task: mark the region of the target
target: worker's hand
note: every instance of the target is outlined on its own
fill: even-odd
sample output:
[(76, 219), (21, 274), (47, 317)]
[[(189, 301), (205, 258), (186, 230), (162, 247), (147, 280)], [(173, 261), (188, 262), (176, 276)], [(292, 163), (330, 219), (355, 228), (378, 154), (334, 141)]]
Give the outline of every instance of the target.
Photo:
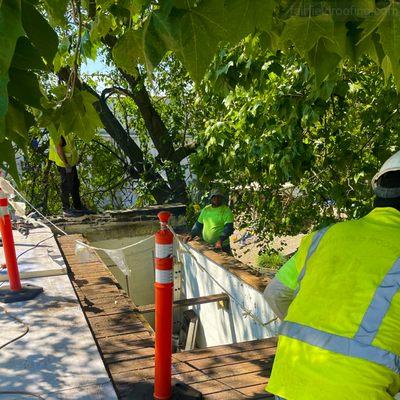
[(222, 250), (222, 241), (220, 240), (216, 242), (215, 245), (215, 249)]
[(193, 240), (193, 237), (190, 235), (188, 235), (183, 239), (184, 243), (188, 243), (188, 242)]
[(67, 175), (68, 174), (72, 173), (72, 167), (71, 167), (68, 165), (67, 164), (65, 168), (66, 170)]

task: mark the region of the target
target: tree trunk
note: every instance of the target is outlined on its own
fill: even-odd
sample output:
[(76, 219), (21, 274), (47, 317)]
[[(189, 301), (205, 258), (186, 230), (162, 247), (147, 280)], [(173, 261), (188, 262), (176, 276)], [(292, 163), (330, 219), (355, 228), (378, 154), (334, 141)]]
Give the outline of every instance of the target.
[(174, 191), (171, 190), (161, 175), (151, 170), (152, 166), (145, 161), (143, 153), (139, 147), (131, 137), (128, 132), (124, 129), (119, 121), (111, 111), (105, 101), (91, 87), (84, 83), (83, 88), (95, 96), (99, 101), (93, 104), (107, 132), (113, 139), (129, 160), (132, 166), (128, 172), (136, 179), (142, 178), (146, 181), (156, 182), (155, 188), (150, 191), (158, 204), (180, 201), (174, 195)]
[(186, 190), (186, 183), (182, 174), (180, 166), (181, 159), (177, 159), (176, 155), (182, 152), (177, 153), (174, 148), (170, 134), (159, 114), (152, 104), (150, 97), (146, 89), (142, 83), (138, 83), (137, 79), (121, 70), (119, 70), (130, 85), (131, 91), (130, 97), (133, 99), (139, 110), (145, 123), (148, 132), (159, 155), (160, 162), (168, 161), (175, 165), (174, 171), (166, 170), (167, 177), (170, 187), (173, 188), (177, 198), (181, 202), (186, 203), (188, 200)]

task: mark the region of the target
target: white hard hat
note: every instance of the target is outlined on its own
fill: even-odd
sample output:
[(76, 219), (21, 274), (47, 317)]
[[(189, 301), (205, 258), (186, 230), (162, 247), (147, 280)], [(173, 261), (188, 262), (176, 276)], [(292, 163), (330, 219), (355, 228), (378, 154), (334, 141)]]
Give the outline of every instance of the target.
[(386, 188), (380, 187), (378, 182), (381, 177), (385, 174), (389, 172), (396, 171), (400, 171), (400, 150), (393, 155), (384, 163), (379, 171), (373, 178), (371, 183), (374, 193), (380, 197), (385, 198), (391, 198), (399, 196), (399, 188)]

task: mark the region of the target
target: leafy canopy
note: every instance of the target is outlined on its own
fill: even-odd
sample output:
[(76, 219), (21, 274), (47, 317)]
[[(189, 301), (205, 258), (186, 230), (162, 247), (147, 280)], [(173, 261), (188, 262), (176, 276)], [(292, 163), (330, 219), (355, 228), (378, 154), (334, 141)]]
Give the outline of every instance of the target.
[[(53, 135), (75, 133), (88, 141), (101, 124), (95, 113), (92, 100), (77, 84), (81, 62), (89, 58), (95, 59), (99, 49), (105, 49), (110, 63), (133, 75), (139, 70), (151, 73), (168, 52), (173, 52), (182, 63), (194, 81), (200, 83), (221, 45), (235, 46), (248, 35), (259, 34), (261, 45), (272, 52), (294, 50), (307, 61), (313, 75), (312, 84), (318, 87), (335, 75), (337, 66), (347, 63), (356, 64), (367, 54), (382, 69), (387, 80), (393, 75), (396, 85), (400, 88), (400, 14), (400, 3), (394, 0), (324, 0), (100, 0), (96, 1), (66, 0), (2, 0), (0, 4), (0, 122), (0, 162), (5, 163), (15, 172), (11, 150), (16, 146), (20, 148), (28, 137), (27, 133), (33, 124), (46, 129)], [(18, 119), (13, 117), (17, 109), (24, 123), (24, 130)]]

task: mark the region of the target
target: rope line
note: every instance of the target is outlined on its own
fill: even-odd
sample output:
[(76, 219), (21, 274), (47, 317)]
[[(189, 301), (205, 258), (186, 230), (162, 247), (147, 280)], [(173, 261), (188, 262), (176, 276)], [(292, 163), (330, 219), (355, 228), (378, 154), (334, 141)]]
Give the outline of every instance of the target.
[[(51, 225), (61, 233), (66, 236), (68, 235), (67, 233), (57, 226), (52, 222), (38, 210), (15, 188), (9, 181), (4, 179), (1, 181), (2, 185), (4, 181), (8, 184), (19, 197), (35, 211), (44, 219)], [(27, 221), (31, 220), (29, 217), (25, 216), (24, 219), (29, 220)], [(15, 210), (15, 206), (14, 206), (10, 203), (13, 207)]]
[(19, 259), (19, 258), (38, 247), (39, 245), (46, 241), (54, 238), (54, 236), (52, 235), (36, 243), (35, 245), (19, 254), (17, 257), (17, 262)]
[(45, 400), (45, 398), (41, 396), (30, 392), (24, 391), (0, 391), (0, 396), (5, 395), (17, 395), (28, 396), (37, 398), (41, 400)]
[(0, 346), (0, 350), (4, 348), (10, 344), (20, 339), (26, 335), (29, 331), (29, 325), (17, 317), (13, 316), (6, 308), (0, 305), (0, 308), (5, 314), (7, 316), (13, 320), (14, 320), (22, 324), (25, 329), (23, 333)]
[[(27, 204), (45, 220), (61, 233), (61, 234), (68, 237), (68, 233), (67, 233), (56, 225), (45, 216), (37, 209), (7, 180), (3, 178), (0, 182), (0, 184), (7, 185)], [(134, 243), (130, 245), (115, 249), (107, 249), (91, 246), (81, 241), (76, 240), (76, 242), (85, 247), (90, 248), (94, 250), (107, 251), (122, 251), (134, 247), (147, 241), (153, 238), (155, 236), (152, 235), (138, 242)], [(47, 226), (40, 222), (26, 216), (20, 216), (29, 222), (39, 223), (43, 226)], [(10, 205), (15, 209), (16, 209), (15, 205), (10, 200)]]
[(98, 247), (91, 246), (79, 240), (76, 240), (76, 244), (77, 243), (85, 247), (95, 250), (107, 252), (108, 251), (123, 251), (130, 248), (134, 247), (147, 241), (148, 241), (154, 237), (154, 235), (152, 235), (140, 241), (127, 246), (115, 249), (98, 248)]

